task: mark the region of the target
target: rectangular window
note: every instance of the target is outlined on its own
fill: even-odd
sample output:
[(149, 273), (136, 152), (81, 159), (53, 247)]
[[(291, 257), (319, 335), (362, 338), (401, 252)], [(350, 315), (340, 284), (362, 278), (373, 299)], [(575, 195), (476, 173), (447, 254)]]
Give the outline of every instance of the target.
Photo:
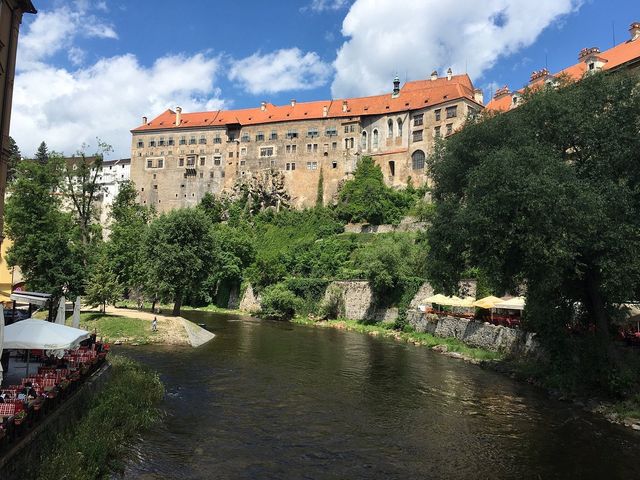
[(258, 132), (256, 135), (256, 141), (264, 141), (264, 133), (262, 132)]
[(180, 167), (184, 166), (184, 158), (179, 158), (179, 165)]
[(245, 143), (250, 141), (250, 138), (248, 133), (244, 133), (241, 138), (241, 141)]
[(275, 160), (271, 160), (270, 163), (271, 168), (274, 168), (276, 163)]
[(318, 136), (318, 132), (317, 128), (310, 128), (309, 130), (308, 128), (307, 137), (309, 137), (314, 138)]
[(230, 158), (233, 158), (234, 154), (231, 150), (228, 154), (229, 159)]
[(349, 127), (350, 126), (346, 125), (344, 127), (344, 133), (348, 133), (349, 131)]
[(286, 145), (286, 152), (287, 154), (291, 153), (291, 145)]
[(423, 130), (412, 131), (412, 141), (414, 142), (418, 142), (423, 140)]
[(143, 148), (144, 145), (143, 141), (138, 141), (137, 143), (137, 147), (139, 148)]
[(349, 130), (352, 134), (355, 130), (355, 125), (353, 124), (351, 125), (350, 126)]
[(296, 130), (289, 130), (286, 135), (286, 138), (289, 139), (298, 138), (298, 135)]
[(245, 160), (241, 160), (240, 162), (240, 166), (244, 166), (246, 163), (246, 161)]
[(296, 169), (296, 163), (294, 162), (290, 162), (292, 163), (286, 163), (286, 170), (288, 171), (292, 171)]
[(206, 161), (206, 157), (200, 157), (200, 165), (203, 166), (204, 166)]
[(317, 162), (307, 162), (307, 169), (310, 170), (317, 170)]
[(215, 166), (219, 166), (221, 163), (221, 157), (217, 156), (215, 157), (214, 158), (214, 164)]
[(435, 121), (440, 121), (441, 119), (441, 109), (437, 109), (434, 111), (435, 117)]
[(240, 154), (241, 156), (245, 156), (247, 153), (247, 149), (246, 147), (242, 147), (240, 150)]
[(326, 132), (325, 131), (326, 136), (336, 136), (337, 134), (337, 129), (334, 127), (327, 127)]
[(313, 144), (313, 151), (315, 154), (318, 150), (318, 144)]
[(297, 149), (297, 145), (292, 145), (292, 153), (296, 153)]
[(153, 160), (147, 160), (147, 168), (153, 168)]
[(153, 139), (149, 141), (149, 147), (155, 147), (156, 145), (155, 139), (154, 141)]
[(164, 146), (165, 144), (165, 142), (164, 137), (160, 137), (158, 143), (159, 146)]
[(307, 151), (307, 153), (311, 153), (312, 149), (312, 144), (308, 144), (306, 145)]
[(262, 147), (260, 150), (260, 157), (269, 157), (273, 156), (274, 152), (274, 148), (272, 147)]
[(451, 135), (453, 132), (453, 124), (450, 123), (446, 125), (446, 135)]
[(214, 136), (214, 144), (218, 144), (222, 143), (222, 142), (221, 138), (219, 134), (216, 134), (215, 138)]
[(413, 116), (414, 126), (419, 126), (423, 125), (423, 114), (420, 114), (418, 115)]
[(457, 106), (446, 107), (446, 117), (447, 119), (456, 117), (457, 115)]
[(171, 137), (170, 137), (167, 144), (170, 146), (174, 146), (175, 142), (174, 144), (174, 139)]
[(189, 144), (192, 145), (196, 144), (196, 139), (195, 135), (192, 135), (189, 140)]
[(180, 136), (179, 144), (182, 145), (186, 145), (186, 138), (187, 137), (183, 136), (181, 138)]
[(196, 157), (192, 155), (188, 156), (187, 157), (187, 161), (186, 163), (187, 167), (191, 167), (195, 166), (196, 161)]
[(157, 168), (163, 168), (163, 159), (158, 159), (157, 164)]
[(441, 128), (440, 126), (436, 126), (435, 128), (434, 126), (434, 138), (439, 138), (441, 135)]
[(201, 135), (199, 139), (199, 144), (206, 144), (206, 139), (204, 135)]
[(276, 131), (272, 131), (270, 134), (270, 140), (277, 140), (278, 136), (277, 132)]
[(332, 142), (332, 150), (336, 150), (337, 148), (337, 142)]

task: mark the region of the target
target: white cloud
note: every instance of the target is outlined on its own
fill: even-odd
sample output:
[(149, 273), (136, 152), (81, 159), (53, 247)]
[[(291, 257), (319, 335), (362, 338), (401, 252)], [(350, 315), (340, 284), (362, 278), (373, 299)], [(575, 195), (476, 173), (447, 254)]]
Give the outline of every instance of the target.
[(442, 74), (450, 66), (456, 74), (467, 71), (473, 80), (478, 80), (500, 57), (509, 55), (533, 43), (543, 30), (566, 14), (578, 9), (583, 0), (486, 0), (481, 7), (465, 8), (458, 2), (445, 2), (438, 0), (415, 0), (403, 2), (400, 9), (397, 0), (356, 0), (343, 22), (342, 33), (347, 39), (339, 49), (335, 63), (336, 75), (332, 84), (332, 94), (337, 97), (372, 94), (388, 90), (393, 76), (396, 72), (411, 79), (426, 78), (434, 68)]
[(92, 8), (90, 2), (84, 1), (78, 1), (71, 5), (66, 5), (51, 11), (40, 11), (26, 31), (21, 34), (19, 45), (19, 55), (18, 68), (27, 68), (32, 67), (33, 63), (45, 60), (61, 50), (73, 48), (73, 42), (78, 37), (90, 37), (110, 39), (117, 39), (118, 35), (112, 25), (103, 21), (89, 12)]
[(64, 21), (68, 11), (66, 6), (50, 12), (41, 12), (27, 29), (19, 44), (18, 61), (20, 67), (15, 78), (11, 124), (11, 133), (25, 156), (32, 156), (43, 139), (52, 150), (73, 154), (85, 143), (96, 147), (96, 136), (115, 147), (111, 158), (129, 157), (130, 153), (130, 129), (140, 124), (142, 114), (152, 117), (179, 104), (187, 111), (200, 111), (220, 108), (225, 104), (213, 82), (220, 69), (220, 58), (204, 54), (184, 55), (170, 55), (159, 58), (150, 66), (141, 65), (135, 55), (129, 54), (99, 59), (93, 64), (71, 69), (57, 67), (46, 60), (56, 52), (66, 50), (71, 62), (84, 62), (84, 52), (73, 43), (73, 39), (87, 34), (104, 38), (118, 37), (114, 29), (96, 19), (92, 20), (94, 28), (87, 29), (87, 25)]
[(275, 93), (290, 90), (300, 90), (317, 88), (327, 83), (332, 72), (331, 66), (321, 60), (317, 53), (313, 52), (303, 53), (298, 47), (297, 48), (283, 49), (263, 55), (259, 52), (240, 60), (233, 61), (228, 75), (230, 80), (237, 81), (241, 83), (247, 91), (253, 94), (266, 93)]
[(307, 8), (315, 12), (321, 12), (329, 10), (335, 11), (344, 8), (349, 4), (350, 0), (312, 0), (311, 4)]

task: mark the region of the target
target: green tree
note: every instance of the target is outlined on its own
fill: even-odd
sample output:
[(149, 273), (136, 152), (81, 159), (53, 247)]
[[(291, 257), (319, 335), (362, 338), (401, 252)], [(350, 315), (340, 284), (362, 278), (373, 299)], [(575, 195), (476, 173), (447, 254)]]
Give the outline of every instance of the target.
[(79, 246), (79, 233), (71, 215), (61, 211), (61, 199), (58, 190), (63, 180), (63, 166), (60, 158), (54, 158), (46, 163), (24, 160), (17, 165), (15, 178), (10, 187), (6, 205), (5, 218), (6, 233), (13, 243), (7, 254), (8, 265), (20, 267), (29, 288), (33, 290), (52, 293), (55, 297), (59, 297), (65, 289), (72, 294), (81, 294), (84, 286), (83, 274), (82, 250)]
[(595, 326), (600, 340), (600, 351), (609, 361), (616, 362), (616, 350), (610, 347), (611, 323), (617, 304), (640, 298), (640, 136), (636, 133), (640, 122), (640, 97), (635, 76), (595, 74), (576, 84), (528, 95), (524, 105), (508, 113), (471, 124), (441, 145), (430, 160), (434, 183), (435, 214), (429, 234), (431, 250), (428, 266), (429, 275), (434, 284), (452, 292), (464, 269), (479, 267), (497, 291), (513, 290), (523, 283), (527, 289), (526, 322), (549, 343), (566, 337), (565, 325), (570, 319)]
[(119, 184), (119, 189), (110, 210), (110, 234), (105, 246), (111, 268), (114, 272), (118, 272), (119, 279), (124, 288), (128, 291), (132, 289), (140, 289), (144, 282), (144, 265), (141, 260), (141, 251), (146, 230), (149, 222), (152, 217), (152, 212), (146, 207), (137, 202), (138, 193), (133, 182), (129, 181), (124, 181)]
[(85, 293), (85, 301), (93, 306), (101, 306), (102, 312), (105, 313), (107, 304), (113, 304), (122, 297), (122, 286), (115, 272), (113, 271), (107, 255), (102, 254), (94, 266), (86, 284)]
[(211, 222), (205, 213), (199, 208), (174, 210), (159, 217), (150, 224), (144, 239), (142, 253), (146, 268), (148, 281), (146, 289), (152, 294), (157, 294), (162, 298), (171, 298), (174, 303), (173, 314), (179, 316), (182, 302), (190, 292), (199, 290), (202, 284), (210, 275), (214, 259), (213, 254), (213, 240), (211, 232)]
[(45, 142), (43, 141), (42, 141), (38, 148), (35, 156), (35, 160), (42, 164), (44, 164), (48, 162), (50, 153), (49, 154), (48, 148)]
[(385, 185), (381, 169), (375, 163), (371, 157), (365, 156), (359, 161), (352, 180), (346, 182), (339, 193), (337, 212), (340, 218), (347, 222), (366, 222), (374, 224), (393, 223), (398, 223), (411, 205), (407, 201), (409, 197), (393, 190)]
[(18, 163), (21, 159), (21, 153), (17, 144), (13, 138), (9, 137), (9, 152), (7, 167), (7, 177), (6, 175), (7, 182), (11, 182), (15, 176), (16, 172), (16, 168)]
[(324, 184), (323, 171), (321, 167), (318, 183), (317, 190), (316, 203), (316, 207), (323, 207), (324, 203)]
[(217, 199), (211, 192), (206, 192), (198, 205), (198, 208), (202, 209), (209, 217), (212, 223), (219, 223), (224, 219), (225, 215), (226, 206), (224, 201)]

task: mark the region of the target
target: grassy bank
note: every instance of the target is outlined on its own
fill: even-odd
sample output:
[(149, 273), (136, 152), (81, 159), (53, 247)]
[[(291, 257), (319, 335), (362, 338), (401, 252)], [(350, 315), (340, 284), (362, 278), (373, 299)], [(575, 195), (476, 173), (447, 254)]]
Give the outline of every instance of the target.
[[(213, 304), (210, 304), (205, 306), (195, 307), (184, 305), (181, 307), (181, 311), (201, 311), (219, 313), (240, 314), (245, 313), (235, 309), (230, 309), (219, 307)], [(117, 302), (116, 308), (138, 309), (138, 306), (136, 302), (128, 300), (125, 300)], [(156, 304), (156, 308), (166, 315), (170, 315), (173, 309), (173, 304)], [(152, 306), (151, 302), (144, 302), (142, 308), (145, 311), (150, 311)]]
[(96, 331), (99, 336), (110, 342), (126, 339), (130, 342), (143, 344), (148, 343), (153, 343), (154, 337), (157, 337), (157, 332), (152, 332), (150, 322), (145, 320), (127, 317), (90, 312), (81, 314), (80, 328), (93, 332)]
[(109, 478), (113, 473), (121, 472), (132, 442), (140, 432), (159, 420), (160, 414), (155, 405), (163, 398), (164, 388), (157, 375), (135, 362), (123, 357), (113, 356), (111, 377), (101, 393), (95, 396), (82, 419), (67, 432), (58, 436), (54, 447), (43, 459), (37, 470), (37, 478), (43, 480), (57, 479), (80, 480)]
[(445, 338), (437, 337), (428, 333), (421, 333), (410, 331), (401, 331), (393, 330), (392, 325), (380, 324), (365, 324), (351, 320), (339, 320), (315, 321), (305, 317), (297, 317), (292, 320), (293, 323), (318, 327), (342, 329), (367, 334), (374, 336), (382, 336), (418, 345), (437, 349), (443, 352), (457, 354), (462, 358), (476, 362), (501, 360), (502, 356), (500, 353), (478, 348), (469, 347), (462, 342), (452, 338)]

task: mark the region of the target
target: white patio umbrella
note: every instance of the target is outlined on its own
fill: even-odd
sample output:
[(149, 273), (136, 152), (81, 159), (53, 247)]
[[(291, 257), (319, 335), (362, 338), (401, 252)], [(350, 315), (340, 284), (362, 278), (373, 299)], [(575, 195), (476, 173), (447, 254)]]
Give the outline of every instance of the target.
[(64, 325), (65, 323), (65, 305), (66, 301), (64, 296), (63, 295), (60, 299), (56, 318), (55, 323), (58, 324)]
[(72, 319), (72, 327), (75, 328), (79, 328), (80, 322), (80, 311), (81, 297), (77, 296), (74, 306), (73, 314)]
[(11, 349), (27, 350), (38, 349), (46, 350), (48, 355), (54, 355), (61, 358), (65, 350), (70, 350), (77, 349), (82, 341), (90, 337), (90, 333), (87, 331), (41, 320), (31, 318), (26, 320), (20, 321), (6, 327), (4, 333), (4, 349)]
[(525, 297), (515, 297), (508, 300), (499, 303), (495, 303), (493, 308), (501, 309), (520, 310), (524, 310), (525, 306)]

